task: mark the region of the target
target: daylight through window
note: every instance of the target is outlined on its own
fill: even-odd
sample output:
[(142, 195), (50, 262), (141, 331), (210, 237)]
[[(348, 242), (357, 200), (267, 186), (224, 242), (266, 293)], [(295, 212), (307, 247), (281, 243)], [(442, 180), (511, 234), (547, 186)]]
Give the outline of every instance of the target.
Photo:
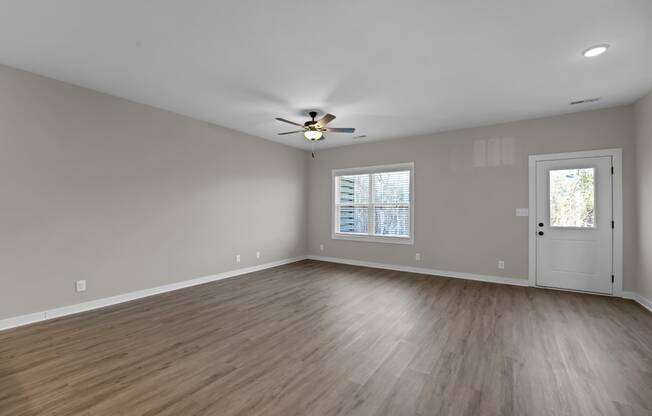
[(554, 227), (595, 228), (595, 168), (582, 168), (576, 169), (550, 170), (549, 175), (550, 226)]
[(413, 164), (403, 164), (383, 167), (356, 169), (349, 171), (334, 171), (335, 200), (334, 209), (334, 238), (343, 238), (403, 242), (411, 242), (412, 237), (411, 232), (412, 191), (411, 184), (413, 173)]

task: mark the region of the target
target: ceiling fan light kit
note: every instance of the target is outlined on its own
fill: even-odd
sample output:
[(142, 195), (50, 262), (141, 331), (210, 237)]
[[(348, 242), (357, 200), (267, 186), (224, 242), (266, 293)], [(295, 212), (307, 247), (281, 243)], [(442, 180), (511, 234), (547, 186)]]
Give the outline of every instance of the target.
[(314, 129), (307, 129), (309, 130), (304, 131), (304, 137), (309, 140), (313, 141), (317, 141), (318, 140), (323, 139), (323, 134), (321, 131)]

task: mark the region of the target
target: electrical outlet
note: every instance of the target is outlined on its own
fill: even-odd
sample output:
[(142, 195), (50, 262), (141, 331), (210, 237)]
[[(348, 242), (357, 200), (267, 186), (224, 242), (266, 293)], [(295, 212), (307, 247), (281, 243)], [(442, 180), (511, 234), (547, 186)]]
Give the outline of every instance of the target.
[(240, 263), (241, 259), (241, 257), (238, 253), (236, 256), (236, 262), (239, 263)]
[(258, 250), (256, 253), (256, 258), (259, 259), (260, 259), (260, 253)]
[(319, 247), (320, 251), (324, 251), (324, 245), (322, 244), (321, 243)]
[(86, 291), (86, 280), (78, 280), (75, 282), (76, 286), (76, 292), (82, 292)]
[(420, 253), (416, 253), (415, 255), (415, 259), (416, 261), (420, 261), (421, 260), (421, 256)]
[(498, 268), (500, 269), (504, 269), (505, 267), (505, 262), (501, 260), (499, 260), (498, 263)]

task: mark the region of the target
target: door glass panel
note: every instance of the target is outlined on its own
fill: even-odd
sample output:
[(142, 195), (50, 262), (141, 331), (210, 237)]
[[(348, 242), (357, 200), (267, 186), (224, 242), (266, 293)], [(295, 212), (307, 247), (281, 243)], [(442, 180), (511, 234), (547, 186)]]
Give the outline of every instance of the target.
[(577, 169), (549, 170), (549, 197), (550, 227), (595, 228), (595, 168), (582, 168)]

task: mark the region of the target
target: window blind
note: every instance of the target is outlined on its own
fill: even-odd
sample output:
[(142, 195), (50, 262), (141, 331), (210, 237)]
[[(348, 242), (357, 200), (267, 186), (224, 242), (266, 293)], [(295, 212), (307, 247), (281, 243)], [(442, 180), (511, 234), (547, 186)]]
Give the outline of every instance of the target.
[(364, 173), (335, 175), (335, 233), (339, 234), (378, 237), (396, 237), (409, 238), (411, 230), (411, 176), (412, 170), (375, 171)]

